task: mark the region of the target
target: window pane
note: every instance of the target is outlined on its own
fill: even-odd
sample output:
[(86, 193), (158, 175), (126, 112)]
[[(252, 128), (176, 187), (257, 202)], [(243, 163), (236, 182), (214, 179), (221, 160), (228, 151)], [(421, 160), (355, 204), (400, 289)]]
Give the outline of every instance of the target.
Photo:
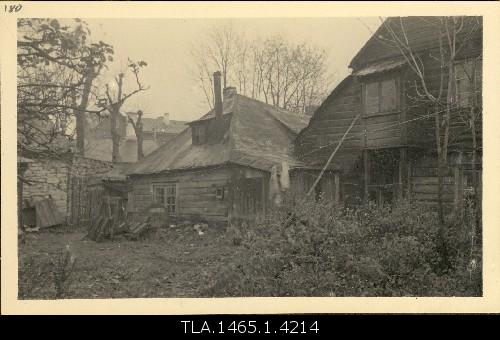
[(378, 95), (379, 83), (377, 82), (373, 82), (375, 83), (370, 83), (366, 84), (365, 99), (365, 112), (369, 114), (371, 113), (375, 113), (379, 112), (379, 93)]
[(171, 185), (166, 187), (166, 198), (167, 212), (170, 213), (175, 213), (176, 209), (176, 187), (175, 185)]
[(154, 201), (157, 203), (164, 204), (165, 202), (164, 188), (160, 187), (156, 187), (154, 193)]
[(396, 84), (394, 79), (390, 80), (382, 81), (381, 86), (381, 111), (384, 112), (394, 110), (397, 108), (396, 93)]

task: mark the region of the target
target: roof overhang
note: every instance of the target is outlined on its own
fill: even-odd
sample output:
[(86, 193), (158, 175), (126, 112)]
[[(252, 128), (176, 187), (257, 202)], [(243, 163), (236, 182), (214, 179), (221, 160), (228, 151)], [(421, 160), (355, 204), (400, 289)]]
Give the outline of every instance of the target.
[(365, 76), (377, 73), (380, 73), (393, 70), (402, 67), (407, 61), (403, 59), (398, 59), (396, 60), (388, 60), (376, 63), (370, 65), (353, 72), (353, 75), (358, 76)]

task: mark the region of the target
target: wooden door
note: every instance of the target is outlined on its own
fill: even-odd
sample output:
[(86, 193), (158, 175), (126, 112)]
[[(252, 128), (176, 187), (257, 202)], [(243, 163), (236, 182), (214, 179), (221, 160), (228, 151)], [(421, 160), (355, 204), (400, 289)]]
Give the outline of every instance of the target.
[(235, 181), (233, 188), (233, 203), (232, 216), (238, 218), (253, 220), (264, 212), (263, 199), (263, 178), (243, 178)]

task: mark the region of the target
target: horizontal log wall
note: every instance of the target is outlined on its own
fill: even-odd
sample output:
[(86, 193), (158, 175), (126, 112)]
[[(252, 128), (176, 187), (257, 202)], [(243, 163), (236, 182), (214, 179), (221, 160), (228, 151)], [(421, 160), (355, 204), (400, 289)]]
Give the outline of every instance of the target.
[[(158, 175), (149, 175), (135, 176), (131, 178), (132, 190), (129, 196), (128, 211), (137, 213), (146, 210), (153, 202), (153, 186), (159, 184), (165, 184), (176, 183), (177, 187), (177, 204), (176, 208), (177, 212), (176, 217), (183, 218), (188, 218), (199, 217), (203, 219), (217, 221), (226, 220), (228, 215), (228, 202), (227, 198), (228, 186), (228, 181), (230, 177), (229, 170), (225, 167), (216, 169), (197, 170)], [(216, 189), (225, 186), (226, 196), (223, 200), (216, 198)]]
[[(310, 124), (297, 140), (295, 147), (297, 153), (301, 159), (310, 165), (323, 166), (326, 161), (335, 148), (350, 125), (354, 117), (359, 114), (362, 108), (361, 97), (361, 84), (352, 78), (346, 80), (337, 91), (337, 94), (329, 97), (322, 107), (313, 117)], [(349, 159), (353, 153), (353, 150), (362, 150), (364, 144), (363, 133), (363, 128), (360, 118), (354, 125), (350, 132), (346, 137), (331, 164), (331, 168), (337, 168), (348, 169), (350, 164), (344, 161), (345, 158)]]

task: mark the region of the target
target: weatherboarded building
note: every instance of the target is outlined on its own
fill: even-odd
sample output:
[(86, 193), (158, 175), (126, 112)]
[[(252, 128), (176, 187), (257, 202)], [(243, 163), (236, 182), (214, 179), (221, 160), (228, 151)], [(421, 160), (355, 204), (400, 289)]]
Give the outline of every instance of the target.
[(293, 156), (293, 142), (298, 133), (306, 126), (309, 117), (297, 115), (236, 93), (236, 89), (231, 87), (224, 89), (223, 100), (220, 87), (220, 73), (216, 72), (214, 76), (215, 94), (215, 108), (199, 119), (189, 123), (190, 127), (131, 167), (128, 173), (130, 188), (128, 203), (129, 214), (140, 214), (153, 204), (161, 204), (165, 206), (170, 217), (176, 219), (189, 219), (198, 218), (209, 221), (226, 221), (230, 219), (251, 219), (266, 213), (271, 203), (273, 182), (283, 169), (298, 165)]
[(397, 46), (389, 42), (394, 34), (411, 48), (423, 73), (427, 90), (438, 95), (442, 83), (443, 98), (447, 98), (448, 90), (452, 101), (449, 128), (448, 162), (445, 172), (443, 198), (449, 205), (461, 203), (464, 190), (471, 186), (475, 173), (480, 182), (481, 156), (481, 127), (482, 23), (480, 18), (467, 16), (456, 37), (456, 55), (451, 66), (454, 70), (454, 79), (448, 79), (441, 62), (441, 54), (453, 41), (448, 40), (444, 32), (439, 33), (440, 17), (407, 17), (403, 18), (389, 18), (373, 35), (352, 60), (349, 66), (353, 71), (331, 93), (313, 115), (308, 126), (299, 135), (295, 143), (295, 150), (298, 158), (307, 165), (302, 172), (310, 171), (311, 180), (327, 162), (334, 150), (339, 148), (328, 167), (334, 180), (330, 191), (336, 192), (338, 198), (347, 202), (357, 202), (370, 199), (380, 202), (391, 201), (400, 196), (409, 195), (416, 200), (435, 202), (438, 198), (438, 182), (436, 146), (435, 111), (439, 114), (443, 125), (445, 108), (429, 107), (417, 91), (421, 83), (415, 71)]

